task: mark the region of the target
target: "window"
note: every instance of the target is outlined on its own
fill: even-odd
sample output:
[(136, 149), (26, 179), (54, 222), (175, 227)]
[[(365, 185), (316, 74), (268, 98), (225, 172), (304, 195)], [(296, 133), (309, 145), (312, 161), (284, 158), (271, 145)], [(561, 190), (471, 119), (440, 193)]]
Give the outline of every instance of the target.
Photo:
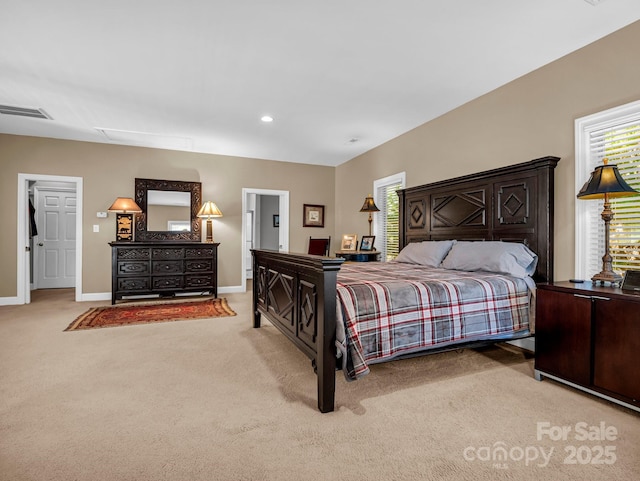
[(380, 212), (376, 213), (373, 229), (373, 233), (376, 237), (375, 242), (375, 247), (382, 252), (381, 256), (383, 261), (394, 260), (399, 251), (399, 199), (396, 191), (405, 187), (405, 171), (397, 174), (374, 181), (374, 200)]
[[(595, 167), (602, 164), (604, 158), (608, 158), (610, 164), (617, 164), (619, 171), (626, 182), (636, 190), (640, 190), (640, 101), (638, 101), (576, 120), (576, 165), (575, 172), (577, 193)], [(627, 197), (609, 199), (614, 216), (610, 226), (610, 250), (613, 260), (613, 270), (622, 274), (629, 269), (640, 269), (640, 195)], [(604, 223), (601, 218), (603, 200), (576, 200), (576, 277), (581, 278), (589, 278), (602, 270), (602, 257), (604, 253)]]

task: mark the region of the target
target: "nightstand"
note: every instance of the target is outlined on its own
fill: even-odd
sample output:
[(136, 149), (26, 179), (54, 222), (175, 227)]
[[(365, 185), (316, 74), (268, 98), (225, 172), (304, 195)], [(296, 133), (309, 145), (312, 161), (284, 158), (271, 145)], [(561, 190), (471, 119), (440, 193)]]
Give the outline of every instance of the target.
[(636, 410), (640, 412), (640, 364), (638, 357), (640, 350), (640, 294), (624, 291), (617, 287), (594, 286), (591, 282), (579, 283), (557, 282), (538, 285), (537, 293), (535, 339), (535, 376), (538, 381), (547, 377)]
[(344, 258), (346, 261), (357, 262), (367, 262), (378, 261), (381, 253), (382, 252), (374, 250), (372, 251), (359, 251), (336, 251), (336, 256)]

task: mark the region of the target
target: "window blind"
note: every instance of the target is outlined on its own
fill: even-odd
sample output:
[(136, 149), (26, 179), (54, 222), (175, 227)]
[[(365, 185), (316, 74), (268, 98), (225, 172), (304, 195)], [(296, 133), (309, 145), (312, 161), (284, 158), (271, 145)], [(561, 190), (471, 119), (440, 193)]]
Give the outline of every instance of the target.
[[(610, 243), (614, 270), (623, 271), (640, 268), (640, 195), (611, 199), (611, 208), (614, 214), (611, 228)], [(627, 125), (603, 135), (603, 139), (597, 142), (604, 142), (605, 152), (611, 163), (616, 163), (620, 173), (627, 183), (636, 190), (640, 190), (640, 114), (636, 123), (632, 125)]]
[[(601, 116), (595, 115), (583, 122), (584, 152), (576, 151), (576, 163), (582, 159), (583, 165), (576, 168), (576, 176), (580, 172), (585, 182), (590, 172), (607, 158), (610, 164), (616, 164), (620, 173), (626, 182), (636, 190), (640, 190), (640, 101), (620, 108), (605, 112)], [(640, 195), (628, 197), (611, 198), (610, 202), (614, 217), (610, 225), (610, 250), (613, 260), (613, 269), (621, 274), (630, 269), (640, 269)], [(604, 223), (601, 217), (603, 206), (603, 200), (577, 201), (577, 213), (582, 212), (576, 219), (576, 244), (582, 244), (582, 249), (577, 245), (576, 251), (582, 254), (576, 257), (576, 273), (588, 278), (601, 271), (604, 251)]]
[(405, 172), (374, 181), (374, 200), (380, 211), (375, 214), (374, 230), (375, 240), (375, 247), (381, 252), (382, 260), (385, 261), (395, 259), (399, 251), (399, 199), (396, 190), (404, 188), (405, 182)]

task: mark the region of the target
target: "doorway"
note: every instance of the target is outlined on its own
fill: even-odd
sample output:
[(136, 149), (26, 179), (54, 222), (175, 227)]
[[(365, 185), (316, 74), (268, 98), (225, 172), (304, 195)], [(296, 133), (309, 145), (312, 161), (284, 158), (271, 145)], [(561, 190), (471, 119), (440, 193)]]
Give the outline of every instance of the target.
[(32, 182), (29, 190), (30, 210), (34, 213), (30, 219), (31, 227), (30, 232), (31, 262), (31, 290), (58, 288), (70, 288), (75, 287), (75, 262), (76, 234), (75, 230), (76, 198), (75, 184), (67, 182), (50, 182), (38, 181)]
[(273, 195), (256, 194), (250, 193), (247, 198), (247, 204), (245, 212), (245, 218), (246, 240), (244, 246), (244, 253), (246, 261), (245, 278), (252, 279), (252, 258), (251, 249), (256, 248), (274, 250), (280, 250), (279, 228), (279, 196)]
[[(18, 174), (18, 196), (17, 251), (18, 262), (17, 273), (17, 304), (27, 304), (31, 302), (31, 287), (75, 287), (75, 300), (80, 302), (82, 295), (82, 178), (74, 177), (33, 174)], [(32, 237), (33, 231), (31, 203), (35, 208), (34, 223), (38, 235)], [(46, 214), (41, 222), (36, 221), (39, 214)]]
[(241, 278), (242, 292), (246, 292), (246, 280), (252, 278), (252, 263), (251, 248), (263, 248), (284, 251), (288, 250), (289, 240), (289, 191), (243, 188), (242, 201), (242, 273)]

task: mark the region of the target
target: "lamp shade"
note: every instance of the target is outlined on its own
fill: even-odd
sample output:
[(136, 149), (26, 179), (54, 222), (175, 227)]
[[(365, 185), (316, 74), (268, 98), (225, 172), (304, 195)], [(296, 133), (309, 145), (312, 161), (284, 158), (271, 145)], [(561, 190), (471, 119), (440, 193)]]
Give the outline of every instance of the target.
[(369, 195), (365, 198), (365, 202), (359, 212), (368, 212), (369, 232), (370, 237), (372, 233), (372, 213), (380, 211), (380, 210), (375, 204), (373, 197)]
[(365, 202), (360, 210), (360, 212), (377, 212), (381, 210), (375, 205), (374, 198), (370, 195), (365, 198)]
[(202, 206), (198, 212), (197, 216), (203, 218), (222, 217), (223, 215), (215, 203), (211, 201), (206, 201)]
[(615, 164), (607, 164), (604, 158), (605, 165), (597, 166), (588, 180), (577, 195), (577, 198), (586, 200), (604, 198), (606, 193), (609, 197), (616, 197), (629, 196), (639, 194), (632, 187), (628, 185), (619, 172)]
[(114, 202), (107, 210), (111, 212), (132, 213), (141, 213), (142, 209), (137, 205), (135, 201), (131, 198), (118, 197)]

